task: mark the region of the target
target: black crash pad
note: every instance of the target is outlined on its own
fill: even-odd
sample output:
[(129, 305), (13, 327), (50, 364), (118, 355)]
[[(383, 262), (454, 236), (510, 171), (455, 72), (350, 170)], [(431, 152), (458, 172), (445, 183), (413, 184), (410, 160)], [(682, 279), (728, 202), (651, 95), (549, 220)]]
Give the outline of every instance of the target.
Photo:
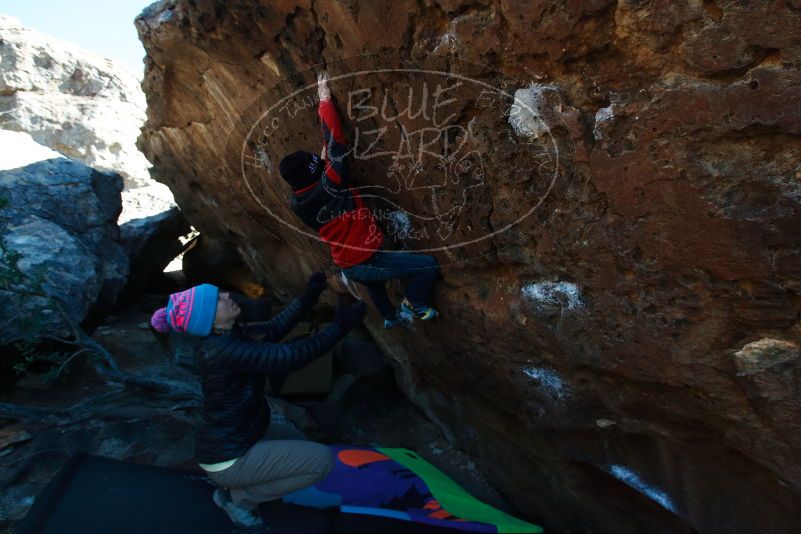
[[(212, 501), (213, 485), (206, 477), (193, 473), (121, 461), (83, 454), (72, 457), (37, 498), (25, 518), (17, 525), (16, 532), (23, 534), (87, 534), (92, 533), (135, 534), (202, 534), (239, 532), (224, 513)], [(337, 509), (321, 510), (276, 501), (262, 505), (261, 512), (269, 528), (268, 534), (316, 534), (321, 533), (366, 534), (447, 533), (456, 531), (374, 516), (340, 513)]]

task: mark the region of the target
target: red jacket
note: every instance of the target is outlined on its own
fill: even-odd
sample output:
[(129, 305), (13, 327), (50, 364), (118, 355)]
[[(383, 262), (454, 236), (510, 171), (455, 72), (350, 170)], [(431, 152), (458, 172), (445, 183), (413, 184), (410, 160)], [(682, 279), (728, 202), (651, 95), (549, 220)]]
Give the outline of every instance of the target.
[(342, 268), (366, 262), (382, 246), (384, 236), (372, 211), (366, 206), (356, 190), (349, 185), (350, 180), (348, 151), (339, 116), (331, 99), (319, 101), (319, 110), (323, 139), (326, 147), (324, 160), (325, 166), (322, 179), (309, 187), (296, 191), (291, 201), (291, 208), (308, 226), (316, 230), (321, 238), (330, 248), (334, 263)]

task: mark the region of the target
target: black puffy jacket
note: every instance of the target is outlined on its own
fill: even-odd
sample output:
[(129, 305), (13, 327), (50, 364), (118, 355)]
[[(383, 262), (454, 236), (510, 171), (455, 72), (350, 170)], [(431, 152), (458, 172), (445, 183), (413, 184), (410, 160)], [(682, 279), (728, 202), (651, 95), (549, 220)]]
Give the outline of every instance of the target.
[[(240, 456), (263, 437), (270, 420), (270, 409), (264, 395), (266, 373), (286, 374), (303, 367), (329, 351), (346, 333), (338, 324), (332, 323), (316, 334), (290, 343), (276, 343), (294, 328), (302, 312), (300, 301), (297, 297), (280, 313), (266, 323), (256, 326), (235, 326), (230, 333), (223, 335), (211, 335), (203, 340), (196, 349), (203, 394), (202, 423), (196, 436), (196, 458), (199, 463), (211, 464), (233, 459)], [(264, 341), (256, 341), (250, 337), (264, 335)]]

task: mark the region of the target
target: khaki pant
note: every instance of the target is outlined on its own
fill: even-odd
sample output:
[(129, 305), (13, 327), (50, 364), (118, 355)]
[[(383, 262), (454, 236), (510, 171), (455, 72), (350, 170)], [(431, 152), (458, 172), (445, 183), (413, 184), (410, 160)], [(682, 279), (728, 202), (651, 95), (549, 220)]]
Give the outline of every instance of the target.
[(240, 507), (251, 510), (257, 508), (259, 503), (274, 500), (292, 492), (314, 484), (326, 477), (333, 467), (334, 463), (333, 455), (327, 446), (309, 441), (301, 431), (279, 423), (270, 423), (265, 438), (255, 444), (236, 460), (234, 464), (221, 471), (207, 473), (210, 479), (219, 486), (228, 488), (233, 502)]

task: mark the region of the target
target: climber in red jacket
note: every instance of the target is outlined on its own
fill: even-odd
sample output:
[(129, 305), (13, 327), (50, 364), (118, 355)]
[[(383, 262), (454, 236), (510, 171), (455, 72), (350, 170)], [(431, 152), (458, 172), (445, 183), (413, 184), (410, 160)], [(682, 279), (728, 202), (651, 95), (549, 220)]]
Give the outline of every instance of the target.
[[(336, 108), (332, 100), (327, 75), (323, 74), (318, 77), (319, 112), (324, 143), (322, 158), (302, 150), (285, 156), (280, 162), (280, 173), (293, 189), (291, 208), (330, 248), (333, 260), (347, 278), (365, 285), (373, 303), (381, 314), (386, 328), (396, 326), (403, 318), (433, 319), (438, 314), (435, 309), (427, 305), (427, 299), (439, 269), (435, 257), (423, 254), (381, 250), (384, 236), (373, 213), (350, 183), (348, 149)], [(408, 280), (399, 314), (386, 294), (385, 282), (395, 278)]]

